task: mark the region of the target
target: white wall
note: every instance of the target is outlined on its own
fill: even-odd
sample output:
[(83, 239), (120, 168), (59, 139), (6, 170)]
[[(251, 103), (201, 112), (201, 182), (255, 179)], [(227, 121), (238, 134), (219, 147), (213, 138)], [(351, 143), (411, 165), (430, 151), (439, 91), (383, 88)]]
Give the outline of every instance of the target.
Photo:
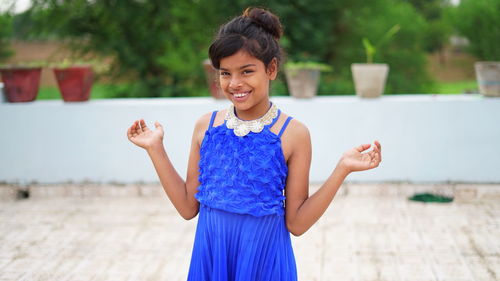
[[(487, 98), (477, 95), (403, 95), (399, 96), (386, 96), (373, 100), (362, 100), (354, 96), (334, 97), (319, 97), (308, 100), (300, 100), (287, 97), (271, 98), (281, 109), (307, 125), (312, 135), (313, 157), (310, 177), (312, 182), (320, 182), (326, 179), (345, 150), (363, 143), (379, 140), (383, 147), (383, 162), (377, 170), (351, 174), (347, 181), (366, 182), (403, 181), (414, 182), (500, 182), (500, 99)], [(126, 130), (136, 118), (144, 118), (149, 126), (156, 120), (163, 124), (166, 131), (164, 142), (167, 150), (180, 175), (185, 176), (190, 141), (194, 123), (199, 116), (212, 110), (226, 108), (229, 103), (208, 98), (170, 98), (166, 99), (131, 99), (97, 100), (81, 103), (65, 103), (61, 101), (37, 101), (29, 103), (0, 103), (0, 182), (26, 184), (31, 182), (46, 183), (81, 182), (87, 181), (105, 183), (109, 182), (128, 183), (157, 181), (156, 173), (145, 151), (131, 144), (126, 137)]]

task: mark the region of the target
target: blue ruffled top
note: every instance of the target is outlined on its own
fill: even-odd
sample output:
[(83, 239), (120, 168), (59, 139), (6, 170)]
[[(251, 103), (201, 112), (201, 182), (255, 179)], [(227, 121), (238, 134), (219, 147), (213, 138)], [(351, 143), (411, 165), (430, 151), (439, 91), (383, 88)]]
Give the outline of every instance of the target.
[(210, 207), (240, 214), (249, 214), (257, 217), (271, 214), (284, 215), (284, 190), (288, 169), (282, 150), (280, 137), (289, 120), (285, 124), (278, 136), (269, 130), (275, 123), (279, 117), (281, 111), (278, 111), (278, 116), (259, 133), (250, 132), (242, 137), (236, 136), (232, 129), (227, 128), (226, 123), (216, 127), (212, 127), (214, 112), (210, 126), (206, 132), (200, 148), (199, 175), (200, 185), (195, 197), (200, 203)]

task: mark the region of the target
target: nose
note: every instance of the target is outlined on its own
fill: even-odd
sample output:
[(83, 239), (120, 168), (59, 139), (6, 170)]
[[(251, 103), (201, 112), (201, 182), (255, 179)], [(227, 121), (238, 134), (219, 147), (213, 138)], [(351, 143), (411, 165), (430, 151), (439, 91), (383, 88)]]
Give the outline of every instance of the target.
[(235, 75), (236, 76), (231, 77), (230, 84), (229, 82), (229, 87), (233, 89), (236, 89), (242, 86), (242, 82), (240, 78)]

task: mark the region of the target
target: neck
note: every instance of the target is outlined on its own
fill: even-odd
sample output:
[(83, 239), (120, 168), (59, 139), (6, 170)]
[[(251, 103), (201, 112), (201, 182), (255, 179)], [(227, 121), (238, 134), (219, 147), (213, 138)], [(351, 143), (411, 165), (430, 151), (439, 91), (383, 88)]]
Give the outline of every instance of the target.
[(246, 110), (240, 110), (235, 107), (235, 112), (237, 117), (242, 120), (252, 120), (257, 119), (261, 117), (266, 114), (270, 107), (270, 103), (269, 99), (264, 99), (263, 101)]

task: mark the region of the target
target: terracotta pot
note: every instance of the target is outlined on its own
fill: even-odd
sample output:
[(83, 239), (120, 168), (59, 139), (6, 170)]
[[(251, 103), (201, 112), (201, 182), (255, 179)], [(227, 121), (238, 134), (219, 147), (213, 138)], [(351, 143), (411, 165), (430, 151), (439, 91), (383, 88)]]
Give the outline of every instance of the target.
[(476, 77), (479, 88), (480, 93), (485, 96), (494, 97), (500, 97), (500, 62), (490, 61), (489, 62), (485, 61), (486, 62), (476, 62), (475, 67)]
[(41, 71), (41, 67), (11, 67), (0, 69), (0, 71), (4, 85), (5, 96), (8, 102), (29, 102), (35, 100), (39, 90)]
[(54, 74), (55, 74), (59, 89), (61, 93), (62, 97), (65, 102), (72, 102), (85, 101), (89, 100), (91, 88), (92, 88), (94, 78), (94, 74), (90, 66), (71, 66), (73, 67), (61, 68), (53, 68)]
[(291, 95), (296, 98), (312, 98), (316, 96), (319, 83), (320, 74), (320, 70), (316, 69), (305, 69), (285, 69), (285, 73), (288, 87)]
[(385, 87), (389, 70), (389, 66), (386, 64), (365, 64), (355, 63), (351, 65), (351, 69), (355, 86), (356, 96), (363, 98), (375, 98), (379, 97), (383, 94)]
[(220, 87), (217, 70), (213, 67), (210, 60), (208, 59), (207, 59), (203, 61), (203, 64), (205, 72), (207, 84), (209, 88), (211, 95), (216, 99), (225, 99), (225, 97)]

